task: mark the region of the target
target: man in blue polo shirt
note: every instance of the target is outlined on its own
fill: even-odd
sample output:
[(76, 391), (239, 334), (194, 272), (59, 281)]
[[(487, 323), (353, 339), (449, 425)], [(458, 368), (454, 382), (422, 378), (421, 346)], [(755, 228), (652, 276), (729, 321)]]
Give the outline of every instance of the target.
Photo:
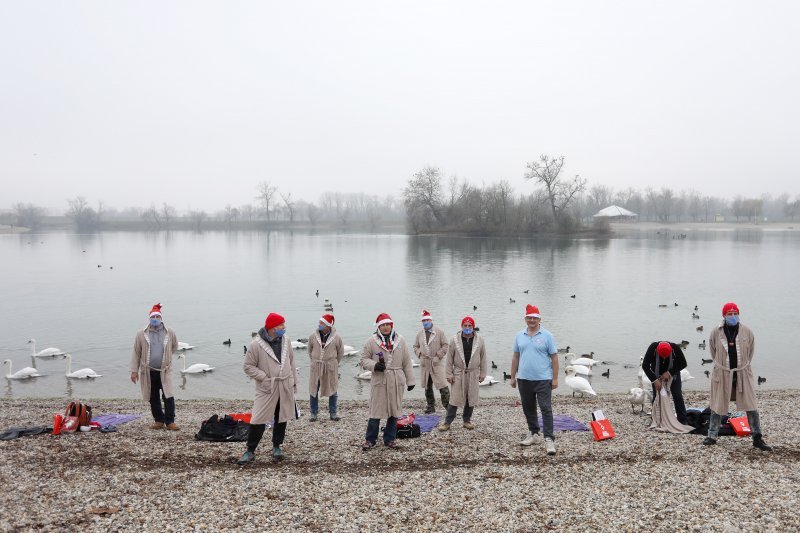
[(548, 455), (554, 455), (556, 451), (554, 439), (552, 405), (552, 391), (558, 387), (558, 364), (557, 349), (552, 334), (541, 326), (541, 317), (538, 307), (529, 304), (526, 308), (525, 322), (527, 327), (516, 335), (512, 363), (510, 383), (513, 389), (519, 385), (520, 398), (530, 434), (520, 444), (527, 447), (539, 440), (539, 429), (537, 410), (537, 400), (542, 412), (545, 449)]

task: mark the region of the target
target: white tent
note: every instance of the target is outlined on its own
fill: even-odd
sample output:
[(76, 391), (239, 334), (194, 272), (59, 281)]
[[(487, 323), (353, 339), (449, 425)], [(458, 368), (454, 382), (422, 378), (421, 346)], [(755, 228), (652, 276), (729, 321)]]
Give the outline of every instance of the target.
[(601, 210), (592, 217), (618, 218), (623, 219), (629, 219), (638, 217), (637, 214), (626, 209), (615, 205), (612, 205)]

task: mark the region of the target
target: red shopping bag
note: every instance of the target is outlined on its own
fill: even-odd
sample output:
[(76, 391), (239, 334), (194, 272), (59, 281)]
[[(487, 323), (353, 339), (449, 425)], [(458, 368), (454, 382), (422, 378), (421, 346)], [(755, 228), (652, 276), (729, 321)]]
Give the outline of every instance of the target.
[(736, 418), (729, 418), (728, 422), (729, 422), (737, 436), (743, 437), (744, 436), (749, 436), (751, 433), (751, 429), (748, 422), (747, 415)]
[(597, 441), (606, 440), (615, 437), (615, 433), (608, 419), (602, 419), (598, 420), (594, 420), (589, 423), (594, 436), (594, 440)]
[(397, 426), (400, 427), (409, 426), (413, 424), (415, 420), (415, 416), (412, 411), (411, 413), (402, 417), (398, 418), (397, 422)]

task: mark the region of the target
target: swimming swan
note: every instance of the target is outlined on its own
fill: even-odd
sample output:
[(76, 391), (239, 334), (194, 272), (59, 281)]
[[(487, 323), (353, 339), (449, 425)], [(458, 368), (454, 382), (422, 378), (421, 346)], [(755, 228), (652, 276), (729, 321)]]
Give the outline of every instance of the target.
[(20, 380), (33, 378), (42, 376), (40, 375), (35, 368), (30, 367), (26, 367), (20, 370), (15, 373), (12, 373), (12, 361), (7, 358), (4, 362), (4, 366), (8, 365), (8, 371), (5, 376), (7, 379)]
[(203, 373), (212, 371), (215, 368), (203, 363), (197, 363), (193, 364), (187, 368), (186, 365), (186, 355), (182, 353), (177, 356), (183, 360), (183, 368), (181, 371), (182, 374)]
[(58, 348), (52, 347), (44, 349), (37, 353), (36, 350), (36, 339), (30, 339), (26, 342), (32, 345), (32, 350), (31, 355), (34, 357), (48, 357), (63, 356), (67, 353)]
[(103, 376), (98, 374), (90, 368), (84, 368), (71, 373), (71, 361), (72, 359), (70, 354), (65, 354), (67, 361), (65, 374), (67, 378), (80, 379), (91, 379), (101, 377)]

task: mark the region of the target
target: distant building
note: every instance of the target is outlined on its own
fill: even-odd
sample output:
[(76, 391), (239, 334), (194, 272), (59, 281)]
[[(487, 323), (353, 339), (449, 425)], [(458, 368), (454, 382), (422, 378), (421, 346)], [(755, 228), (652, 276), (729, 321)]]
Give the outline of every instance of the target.
[(610, 221), (632, 221), (636, 220), (638, 216), (637, 214), (626, 209), (615, 205), (612, 205), (601, 210), (592, 217), (597, 218), (604, 218)]
[(715, 214), (714, 218), (714, 222), (725, 222), (725, 218), (724, 215), (720, 214)]

